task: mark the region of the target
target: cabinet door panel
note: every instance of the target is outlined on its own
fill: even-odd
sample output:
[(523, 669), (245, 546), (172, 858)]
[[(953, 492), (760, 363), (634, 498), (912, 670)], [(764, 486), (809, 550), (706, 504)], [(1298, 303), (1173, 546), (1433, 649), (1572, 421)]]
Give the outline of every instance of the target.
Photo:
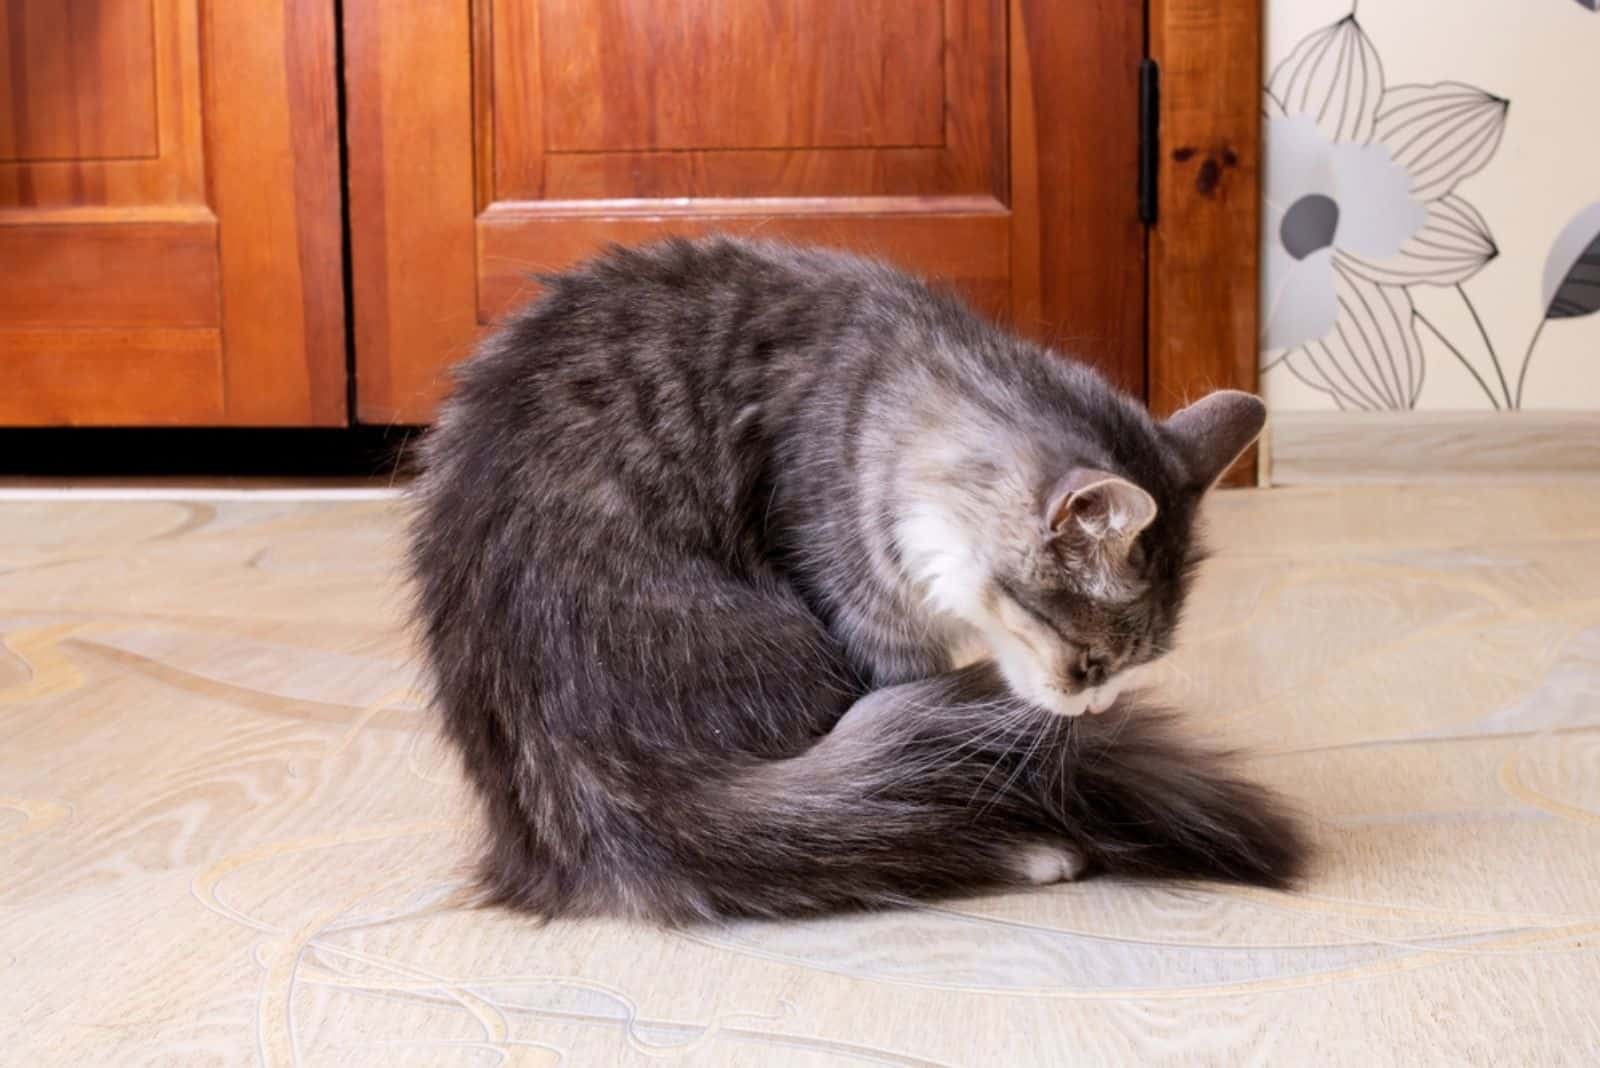
[(0, 0), (0, 53), (10, 61), (0, 84), (0, 369), (16, 387), (0, 408), (1, 424), (335, 425), (345, 420), (344, 339), (333, 3), (329, 0), (293, 0), (277, 5), (202, 3), (197, 0)]
[[(782, 0), (760, 4), (739, 0), (706, 0), (691, 4), (642, 4), (625, 0), (517, 0), (498, 8), (537, 6), (538, 42), (546, 107), (545, 148), (553, 153), (712, 149), (800, 148), (941, 144), (943, 132), (941, 4), (867, 0), (848, 5), (828, 0)], [(504, 39), (496, 47), (516, 47), (517, 39)]]
[(47, 327), (56, 325), (219, 326), (217, 243), (217, 225), (213, 219), (184, 220), (0, 225), (0, 320), (12, 327)]
[[(696, 0), (657, 4), (612, 0), (480, 0), (473, 8), (476, 60), (489, 74), (473, 102), (492, 138), (477, 141), (476, 165), (492, 179), (480, 189), (480, 210), (495, 202), (579, 198), (988, 194), (1001, 199), (1005, 191), (1004, 111), (1005, 15), (1000, 0), (947, 0), (944, 4), (885, 0), (843, 5), (832, 0)], [(841, 189), (840, 174), (864, 170), (860, 180)], [(670, 184), (637, 174), (640, 169), (672, 175)]]
[(792, 208), (770, 213), (758, 205), (701, 203), (682, 214), (595, 216), (584, 214), (575, 222), (544, 210), (524, 213), (516, 208), (487, 212), (478, 219), (478, 321), (485, 324), (525, 303), (538, 289), (528, 278), (531, 249), (541, 264), (573, 263), (608, 243), (635, 244), (669, 235), (697, 235), (716, 231), (755, 234), (767, 238), (851, 248), (907, 263), (936, 265), (939, 277), (960, 287), (971, 302), (992, 316), (1005, 317), (1010, 301), (1007, 215), (981, 203), (962, 210), (958, 205), (938, 216), (935, 225), (930, 225), (930, 213), (918, 205), (873, 204), (870, 210), (855, 213), (841, 212), (836, 204), (813, 214)]
[(159, 155), (156, 115), (157, 87), (152, 12), (148, 3), (105, 3), (100, 0), (58, 0), (54, 3), (7, 4), (7, 17), (0, 21), (0, 55), (8, 58), (9, 77), (0, 82), (0, 161), (147, 158)]
[[(445, 388), (444, 368), (467, 352), (482, 327), (536, 294), (532, 273), (561, 269), (611, 243), (724, 230), (832, 245), (878, 255), (961, 289), (980, 310), (1049, 339), (1081, 337), (1127, 385), (1142, 386), (1143, 234), (1136, 217), (1134, 89), (1143, 29), (1136, 5), (1064, 5), (1032, 0), (870, 0), (848, 5), (826, 0), (680, 0), (423, 0), (400, 8), (377, 0), (345, 0), (358, 415), (370, 421), (426, 421)], [(1073, 64), (1115, 72), (1099, 90), (1068, 100), (1086, 81)]]
[[(0, 425), (202, 425), (212, 422), (224, 406), (220, 370), (222, 353), (220, 331), (215, 328), (79, 327), (39, 328), (0, 332), (9, 387), (0, 392)], [(93, 382), (94, 389), (84, 389), (84, 382)]]

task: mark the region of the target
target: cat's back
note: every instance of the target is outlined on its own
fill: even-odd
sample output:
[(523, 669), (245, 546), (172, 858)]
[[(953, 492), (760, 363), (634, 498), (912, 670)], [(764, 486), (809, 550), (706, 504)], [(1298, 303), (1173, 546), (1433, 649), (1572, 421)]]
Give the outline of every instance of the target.
[(603, 438), (689, 452), (719, 451), (750, 433), (749, 416), (757, 408), (775, 407), (826, 382), (863, 351), (888, 348), (870, 338), (912, 324), (935, 332), (948, 300), (888, 265), (832, 250), (717, 235), (695, 239), (673, 238), (640, 247), (614, 247), (564, 272), (539, 278), (541, 294), (511, 318), (472, 357), (458, 366), (436, 440), (493, 436), (500, 446), (509, 435), (540, 454), (590, 447)]

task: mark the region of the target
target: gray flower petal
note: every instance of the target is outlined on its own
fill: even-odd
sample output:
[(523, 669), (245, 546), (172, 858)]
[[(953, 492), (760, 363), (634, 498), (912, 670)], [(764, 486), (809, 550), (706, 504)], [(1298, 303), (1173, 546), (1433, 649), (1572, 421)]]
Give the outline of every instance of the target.
[(1297, 116), (1291, 118), (1271, 120), (1263, 127), (1265, 167), (1263, 178), (1263, 194), (1270, 209), (1283, 213), (1300, 197), (1314, 193), (1332, 196), (1338, 192), (1334, 182), (1332, 147), (1326, 138), (1308, 118)]
[(1486, 220), (1472, 205), (1452, 193), (1427, 205), (1427, 218), (1423, 225), (1393, 257), (1368, 260), (1344, 249), (1339, 259), (1347, 269), (1373, 283), (1400, 286), (1418, 284), (1445, 286), (1458, 284), (1470, 278), (1499, 254)]
[(1333, 249), (1326, 248), (1300, 259), (1291, 256), (1277, 240), (1268, 243), (1264, 285), (1261, 347), (1267, 352), (1294, 348), (1327, 335), (1334, 327), (1338, 312), (1333, 271)]
[(1426, 206), (1410, 193), (1411, 179), (1404, 169), (1392, 160), (1386, 147), (1379, 145), (1345, 145), (1332, 148), (1331, 163), (1341, 216), (1339, 230), (1334, 242), (1341, 250), (1372, 258), (1385, 258), (1396, 254), (1424, 224), (1427, 216)]
[(1458, 182), (1482, 169), (1497, 150), (1505, 129), (1509, 101), (1461, 83), (1448, 82), (1431, 85), (1401, 85), (1389, 89), (1377, 120), (1376, 136), (1412, 177), (1412, 193), (1423, 200), (1434, 200), (1452, 192)]

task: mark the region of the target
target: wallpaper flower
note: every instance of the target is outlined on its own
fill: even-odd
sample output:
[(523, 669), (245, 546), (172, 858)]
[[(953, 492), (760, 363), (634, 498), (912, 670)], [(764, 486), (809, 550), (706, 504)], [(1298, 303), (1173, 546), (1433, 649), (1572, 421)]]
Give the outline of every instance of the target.
[(1426, 371), (1419, 330), (1431, 331), (1460, 357), (1495, 405), (1511, 406), (1513, 394), (1496, 356), (1492, 367), (1500, 392), (1416, 308), (1409, 291), (1414, 285), (1453, 286), (1469, 301), (1462, 285), (1494, 259), (1498, 252), (1488, 222), (1456, 189), (1493, 159), (1505, 128), (1510, 101), (1462, 83), (1388, 85), (1380, 55), (1353, 13), (1305, 37), (1274, 70), (1266, 88), (1265, 293), (1263, 345), (1269, 369), (1280, 366), (1345, 408), (1409, 408), (1415, 405)]
[(1382, 146), (1333, 142), (1308, 115), (1269, 117), (1270, 152), (1267, 162), (1267, 210), (1271, 233), (1266, 250), (1266, 269), (1270, 278), (1265, 337), (1270, 348), (1293, 348), (1326, 336), (1335, 326), (1338, 308), (1336, 290), (1354, 262), (1391, 260), (1417, 234), (1427, 219), (1426, 207), (1411, 194), (1411, 179)]
[[(1551, 321), (1600, 313), (1600, 202), (1578, 212), (1551, 245), (1539, 286), (1542, 316), (1533, 326), (1519, 365), (1502, 356), (1466, 285), (1500, 255), (1489, 222), (1462, 191), (1462, 183), (1492, 164), (1506, 131), (1511, 101), (1463, 82), (1390, 84), (1379, 50), (1353, 13), (1305, 36), (1273, 70), (1266, 89), (1266, 154), (1261, 345), (1265, 370), (1291, 374), (1341, 408), (1402, 409), (1415, 407), (1427, 372), (1427, 352), (1447, 353), (1469, 373), (1489, 407), (1518, 409), (1539, 338)], [(1418, 288), (1445, 290), (1464, 312), (1449, 329), (1418, 309)], [(1423, 301), (1439, 316), (1437, 301)]]

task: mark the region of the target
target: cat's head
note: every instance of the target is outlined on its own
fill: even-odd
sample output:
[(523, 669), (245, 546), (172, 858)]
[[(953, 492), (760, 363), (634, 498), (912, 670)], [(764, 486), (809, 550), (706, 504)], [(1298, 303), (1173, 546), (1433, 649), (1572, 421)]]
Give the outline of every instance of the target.
[(1137, 669), (1169, 651), (1191, 573), (1200, 556), (1193, 529), (1198, 501), (1258, 435), (1266, 418), (1262, 401), (1246, 393), (1220, 390), (1157, 424), (1147, 418), (1119, 424), (1104, 465), (1077, 464), (1035, 479), (1043, 486), (1027, 495), (1031, 516), (1010, 518), (1003, 534), (991, 541), (962, 612), (983, 637), (1014, 694), (1065, 716), (1104, 710), (1137, 675)]

